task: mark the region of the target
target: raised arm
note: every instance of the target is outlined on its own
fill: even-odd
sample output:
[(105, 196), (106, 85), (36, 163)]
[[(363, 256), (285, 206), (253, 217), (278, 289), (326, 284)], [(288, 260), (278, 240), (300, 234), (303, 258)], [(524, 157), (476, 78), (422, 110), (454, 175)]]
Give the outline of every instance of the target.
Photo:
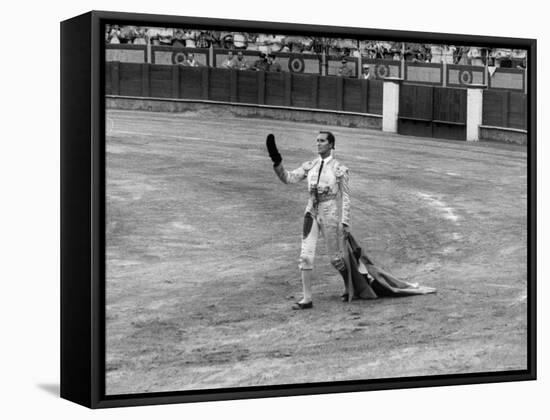
[(270, 157), (273, 162), (273, 167), (275, 172), (281, 181), (286, 184), (296, 183), (306, 178), (307, 176), (307, 168), (305, 163), (300, 167), (292, 171), (288, 171), (283, 167), (282, 162), (282, 157), (278, 150), (275, 142), (275, 138), (273, 134), (268, 134), (266, 141), (266, 145)]
[(307, 172), (303, 164), (298, 168), (294, 170), (290, 171), (285, 170), (281, 162), (278, 166), (274, 166), (274, 170), (277, 175), (282, 182), (286, 184), (290, 184), (299, 182), (307, 177)]

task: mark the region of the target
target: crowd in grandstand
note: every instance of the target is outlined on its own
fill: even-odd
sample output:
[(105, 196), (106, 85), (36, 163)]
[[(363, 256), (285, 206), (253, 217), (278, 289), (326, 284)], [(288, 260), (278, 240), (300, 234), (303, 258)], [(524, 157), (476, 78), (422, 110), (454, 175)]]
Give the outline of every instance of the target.
[[(259, 52), (257, 61), (249, 62), (242, 51), (238, 51), (235, 56), (232, 50), (229, 50), (228, 54), (222, 65), (223, 68), (240, 70), (251, 70), (264, 71), (281, 72), (282, 68), (276, 57), (275, 53), (271, 52), (269, 53)], [(187, 62), (183, 65), (189, 65)]]
[(476, 65), (489, 65), (499, 67), (516, 67), (525, 68), (527, 51), (497, 48), (493, 49), (436, 44), (427, 44), (348, 39), (299, 36), (293, 35), (289, 36), (207, 30), (202, 30), (110, 25), (106, 25), (105, 41), (110, 44), (159, 45), (192, 48), (222, 48), (236, 51), (247, 50), (265, 54), (267, 63), (270, 53), (273, 57), (276, 53), (324, 54), (343, 57), (359, 57), (373, 59), (400, 60), (419, 62)]

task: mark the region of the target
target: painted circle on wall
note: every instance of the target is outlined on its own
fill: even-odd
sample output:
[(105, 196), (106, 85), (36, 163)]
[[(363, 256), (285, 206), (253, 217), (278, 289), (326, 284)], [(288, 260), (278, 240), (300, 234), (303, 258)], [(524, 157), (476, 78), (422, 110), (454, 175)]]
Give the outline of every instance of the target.
[(175, 64), (179, 64), (183, 63), (186, 59), (186, 56), (184, 52), (178, 51), (180, 52), (176, 51), (172, 53), (172, 63)]
[(468, 70), (461, 70), (459, 74), (459, 80), (461, 84), (471, 84), (473, 81), (473, 76), (472, 71)]
[(375, 68), (375, 74), (377, 78), (385, 78), (390, 76), (390, 70), (388, 66), (384, 64), (378, 64)]
[(304, 61), (301, 57), (293, 56), (289, 58), (288, 63), (288, 67), (291, 72), (299, 73), (303, 73), (305, 69), (305, 65)]

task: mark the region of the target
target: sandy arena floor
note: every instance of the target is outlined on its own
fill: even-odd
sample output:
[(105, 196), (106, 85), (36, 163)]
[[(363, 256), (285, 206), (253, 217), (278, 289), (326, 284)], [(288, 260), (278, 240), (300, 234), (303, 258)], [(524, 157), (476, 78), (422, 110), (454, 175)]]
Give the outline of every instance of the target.
[(417, 138), (351, 128), (329, 127), (336, 135), (336, 157), (351, 170), (352, 232), (377, 263), (403, 279), (438, 288), (436, 295), (341, 303), (342, 282), (326, 256), (322, 240), (318, 245), (313, 311), (291, 311), (291, 302), (302, 297), (298, 261), (304, 207), (307, 199), (306, 183), (286, 186), (276, 178), (265, 149), (265, 135), (274, 133), (287, 170), (315, 157), (314, 139), (321, 126), (268, 120), (226, 118), (213, 115), (107, 111), (107, 355), (106, 394), (166, 391), (526, 369), (527, 173), (526, 148)]

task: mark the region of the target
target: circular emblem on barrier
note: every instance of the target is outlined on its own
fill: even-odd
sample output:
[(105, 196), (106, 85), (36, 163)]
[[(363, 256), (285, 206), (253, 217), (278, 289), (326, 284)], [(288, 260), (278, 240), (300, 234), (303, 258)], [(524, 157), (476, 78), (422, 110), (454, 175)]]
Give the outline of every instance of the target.
[(175, 64), (179, 64), (183, 63), (186, 59), (186, 56), (184, 52), (178, 51), (180, 52), (176, 51), (172, 53), (172, 63)]
[(471, 71), (469, 70), (461, 70), (459, 74), (459, 80), (461, 84), (471, 84), (473, 81), (473, 75)]
[(294, 57), (290, 57), (288, 63), (288, 67), (291, 72), (299, 73), (303, 73), (305, 69), (305, 65), (304, 61), (301, 57), (293, 56)]
[(375, 74), (377, 78), (385, 78), (390, 76), (390, 70), (388, 66), (384, 64), (377, 64), (375, 68)]

